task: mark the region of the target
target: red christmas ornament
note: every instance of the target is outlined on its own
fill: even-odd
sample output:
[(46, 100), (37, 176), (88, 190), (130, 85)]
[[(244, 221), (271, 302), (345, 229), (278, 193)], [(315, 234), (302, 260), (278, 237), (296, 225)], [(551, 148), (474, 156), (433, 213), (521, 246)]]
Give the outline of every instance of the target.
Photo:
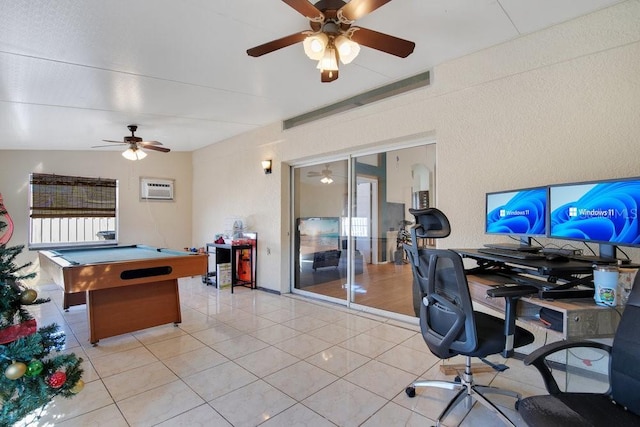
[(4, 214), (6, 225), (7, 223), (7, 228), (4, 233), (0, 237), (0, 245), (5, 244), (11, 239), (13, 232), (14, 228), (14, 224), (6, 209), (4, 205), (2, 194), (0, 192), (0, 210), (4, 210), (6, 213)]
[(63, 386), (66, 381), (66, 373), (61, 371), (57, 371), (51, 375), (47, 378), (47, 384), (51, 387), (55, 389), (57, 389)]

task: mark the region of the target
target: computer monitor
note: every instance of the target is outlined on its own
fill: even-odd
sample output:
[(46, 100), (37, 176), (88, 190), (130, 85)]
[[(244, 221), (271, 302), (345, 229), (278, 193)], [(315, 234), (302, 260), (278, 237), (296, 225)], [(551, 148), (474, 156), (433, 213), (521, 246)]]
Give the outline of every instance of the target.
[(616, 245), (640, 247), (640, 227), (638, 217), (638, 209), (640, 205), (640, 177), (555, 185), (549, 187), (549, 238), (576, 240), (588, 243), (595, 243), (599, 244), (601, 258), (610, 259), (616, 259)]
[(485, 233), (491, 235), (507, 235), (519, 238), (522, 246), (530, 246), (530, 237), (544, 237), (547, 233), (547, 205), (548, 195), (547, 186), (487, 193), (486, 198), (485, 223)]

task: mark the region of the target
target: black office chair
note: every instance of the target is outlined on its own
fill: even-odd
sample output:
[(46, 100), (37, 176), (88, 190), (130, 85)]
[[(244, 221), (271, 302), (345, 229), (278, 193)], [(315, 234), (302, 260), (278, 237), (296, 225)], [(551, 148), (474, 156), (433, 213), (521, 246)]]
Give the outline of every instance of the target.
[[(485, 392), (505, 395), (520, 399), (520, 395), (515, 392), (475, 384), (471, 367), (471, 357), (478, 357), (496, 368), (501, 369), (485, 360), (487, 356), (501, 353), (505, 346), (504, 320), (481, 312), (474, 311), (461, 257), (453, 251), (421, 248), (415, 244), (404, 246), (412, 266), (414, 278), (420, 285), (422, 297), (420, 308), (420, 326), (423, 337), (431, 352), (442, 359), (447, 359), (457, 355), (466, 356), (465, 371), (454, 382), (431, 380), (417, 381), (407, 388), (406, 392), (409, 397), (414, 397), (418, 387), (434, 387), (459, 391), (436, 419), (438, 426), (457, 405), (468, 397), (484, 405), (508, 425), (514, 425), (499, 409), (484, 396)], [(434, 208), (416, 214), (416, 224), (412, 229), (413, 243), (418, 238), (427, 236), (430, 227), (434, 227), (438, 230), (450, 230), (448, 221), (442, 212)], [(533, 334), (517, 326), (514, 336), (514, 347), (530, 344), (534, 339)]]
[[(410, 229), (410, 233), (412, 245), (408, 248), (418, 248), (425, 239), (436, 239), (448, 237), (451, 231), (450, 224), (444, 213), (437, 209), (431, 208), (414, 209), (410, 208), (408, 212), (416, 218), (415, 226)], [(413, 304), (415, 316), (419, 318), (422, 298), (424, 295), (421, 290), (418, 280), (414, 276), (413, 285)], [(420, 240), (417, 235), (416, 234), (419, 229)], [(408, 246), (403, 245), (404, 249)]]
[[(542, 376), (549, 395), (534, 396), (523, 399), (517, 404), (517, 410), (530, 427), (556, 425), (566, 427), (581, 426), (640, 426), (640, 332), (640, 274), (637, 274), (626, 306), (611, 346), (591, 341), (562, 341), (550, 344), (534, 351), (523, 361), (527, 365), (533, 365), (538, 369)], [(609, 363), (609, 390), (605, 393), (577, 393), (561, 392), (545, 360), (547, 356), (555, 352), (578, 347), (597, 348), (606, 351), (610, 354)]]

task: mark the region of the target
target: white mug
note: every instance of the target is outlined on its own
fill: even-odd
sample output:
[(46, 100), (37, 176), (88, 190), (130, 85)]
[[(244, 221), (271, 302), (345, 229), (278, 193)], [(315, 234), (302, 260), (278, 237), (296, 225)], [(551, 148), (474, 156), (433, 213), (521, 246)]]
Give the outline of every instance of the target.
[(617, 300), (619, 271), (617, 266), (596, 266), (594, 269), (594, 297), (596, 304), (607, 306), (616, 306), (618, 302)]

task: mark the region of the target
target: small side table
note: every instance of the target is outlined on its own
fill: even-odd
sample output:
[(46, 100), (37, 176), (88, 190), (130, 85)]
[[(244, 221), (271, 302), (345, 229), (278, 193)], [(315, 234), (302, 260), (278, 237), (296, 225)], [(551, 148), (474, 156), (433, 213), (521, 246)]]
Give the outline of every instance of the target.
[[(238, 244), (216, 243), (206, 243), (206, 249), (207, 253), (212, 252), (211, 247), (215, 253), (215, 261), (216, 271), (218, 265), (229, 261), (231, 265), (231, 292), (233, 293), (235, 286), (244, 286), (253, 289), (257, 288), (255, 269), (255, 244), (247, 243)], [(241, 279), (238, 274), (238, 256), (242, 257), (248, 254), (250, 275), (249, 280)]]

